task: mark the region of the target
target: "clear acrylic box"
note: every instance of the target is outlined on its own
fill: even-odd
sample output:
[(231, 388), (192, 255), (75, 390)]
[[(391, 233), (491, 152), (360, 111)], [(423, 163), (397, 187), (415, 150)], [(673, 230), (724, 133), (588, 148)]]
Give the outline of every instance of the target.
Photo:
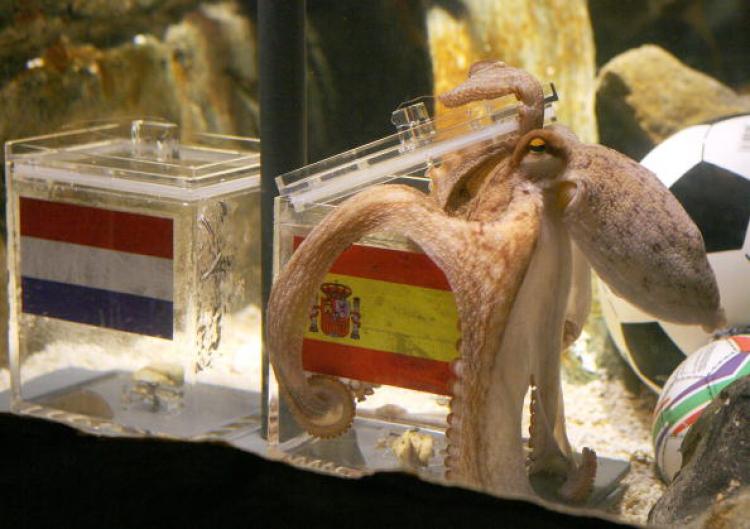
[[(450, 362), (458, 357), (458, 316), (453, 295), (444, 274), (420, 249), (405, 237), (383, 232), (372, 234), (353, 245), (338, 257), (310, 304), (303, 349), (303, 364), (307, 373), (320, 373), (342, 378), (358, 397), (354, 426), (343, 435), (333, 439), (314, 438), (300, 429), (286, 408), (272, 372), (270, 378), (268, 440), (272, 448), (293, 463), (350, 477), (376, 470), (410, 469), (425, 477), (442, 478), (443, 472), (444, 433), (449, 405), (451, 377)], [(276, 178), (281, 196), (276, 200), (274, 270), (281, 270), (301, 241), (344, 198), (368, 186), (386, 182), (410, 185), (427, 193), (430, 186), (429, 169), (439, 166), (444, 157), (483, 144), (498, 143), (517, 130), (516, 100), (508, 97), (474, 104), (431, 118), (422, 102), (395, 111), (392, 120), (398, 133)], [(547, 91), (546, 121), (554, 119), (552, 101), (557, 99), (552, 86)]]
[(255, 139), (208, 134), (181, 137), (177, 125), (158, 121), (138, 120), (91, 125), (87, 128), (6, 143), (10, 334), (10, 363), (13, 412), (62, 421), (88, 431), (110, 435), (153, 435), (188, 439), (229, 437), (261, 426), (259, 143)]
[[(455, 304), (441, 271), (407, 239), (380, 232), (362, 240), (341, 255), (321, 286), (318, 298), (311, 303), (303, 354), (306, 371), (342, 377), (362, 393), (353, 427), (341, 437), (333, 439), (317, 439), (300, 430), (279, 399), (278, 388), (272, 376), (270, 384), (268, 442), (298, 464), (330, 470), (345, 476), (354, 476), (370, 470), (398, 469), (401, 465), (391, 446), (405, 432), (412, 430), (431, 437), (437, 455), (443, 444), (443, 433), (448, 407), (448, 363), (457, 357), (458, 321)], [(277, 198), (275, 215), (275, 270), (280, 269), (301, 241), (335, 204), (320, 204), (297, 212), (288, 198)], [(442, 474), (442, 457), (432, 457), (422, 471), (438, 477)], [(428, 183), (423, 177), (395, 179), (400, 183), (426, 188)], [(418, 328), (407, 329), (414, 321), (420, 321)], [(430, 277), (425, 281), (416, 280), (421, 274)], [(401, 283), (412, 279), (417, 285)], [(408, 317), (396, 317), (405, 312)]]

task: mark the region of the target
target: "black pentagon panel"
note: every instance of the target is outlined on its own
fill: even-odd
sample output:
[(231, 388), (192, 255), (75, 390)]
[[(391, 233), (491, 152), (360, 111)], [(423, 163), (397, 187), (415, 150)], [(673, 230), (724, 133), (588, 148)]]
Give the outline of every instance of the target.
[(657, 322), (649, 322), (645, 323), (622, 323), (621, 328), (628, 350), (640, 374), (658, 386), (662, 388), (670, 375), (685, 358), (681, 350), (669, 337)]
[(670, 189), (699, 228), (703, 236), (707, 253), (741, 249), (743, 244), (750, 219), (750, 180), (732, 172), (707, 162), (701, 162), (689, 170), (672, 185)]

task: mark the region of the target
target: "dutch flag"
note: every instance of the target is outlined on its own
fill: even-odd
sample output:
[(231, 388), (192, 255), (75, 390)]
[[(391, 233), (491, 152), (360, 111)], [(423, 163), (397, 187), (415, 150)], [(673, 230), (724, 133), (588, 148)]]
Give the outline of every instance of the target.
[(173, 220), (168, 218), (20, 197), (20, 244), (22, 309), (25, 313), (168, 339), (173, 338)]

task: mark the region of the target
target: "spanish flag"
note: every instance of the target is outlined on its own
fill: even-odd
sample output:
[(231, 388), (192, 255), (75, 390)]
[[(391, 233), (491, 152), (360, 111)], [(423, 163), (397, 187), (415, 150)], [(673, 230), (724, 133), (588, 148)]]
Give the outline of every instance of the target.
[[(303, 347), (303, 363), (305, 370), (380, 384), (394, 386), (440, 394), (449, 395), (453, 376), (449, 363), (459, 356), (457, 345), (460, 335), (457, 311), (453, 294), (443, 272), (423, 253), (354, 244), (336, 260), (311, 303)], [(295, 248), (302, 242), (302, 237), (295, 237)]]

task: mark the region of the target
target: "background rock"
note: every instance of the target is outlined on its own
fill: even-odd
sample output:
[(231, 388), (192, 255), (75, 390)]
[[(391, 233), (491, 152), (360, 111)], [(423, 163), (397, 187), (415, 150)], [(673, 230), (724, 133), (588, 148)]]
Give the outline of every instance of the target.
[[(160, 36), (167, 27), (180, 19), (183, 14), (195, 9), (201, 2), (197, 0), (21, 0), (0, 2), (0, 78), (10, 78), (25, 68), (26, 61), (55, 43), (63, 36), (75, 43), (87, 43), (99, 48), (111, 47), (131, 39), (135, 34), (144, 33)], [(214, 2), (217, 0), (206, 0), (202, 3)]]
[[(690, 429), (682, 444), (683, 466), (670, 486), (654, 507), (648, 518), (651, 523), (678, 527), (690, 523), (692, 527), (738, 527), (733, 524), (714, 523), (750, 511), (750, 377), (746, 377), (731, 384), (705, 409), (698, 420)], [(747, 523), (750, 518), (736, 518), (737, 522)]]
[(718, 498), (716, 502), (705, 516), (690, 525), (690, 529), (697, 527), (708, 529), (750, 529), (750, 487), (746, 486), (740, 490), (735, 494), (731, 495), (727, 498)]
[(556, 107), (558, 119), (570, 127), (584, 142), (594, 142), (597, 138), (594, 104), (595, 51), (587, 4), (585, 0), (545, 0), (530, 2), (523, 0), (462, 0), (451, 2), (434, 2), (427, 15), (427, 23), (434, 80), (434, 93), (439, 94), (457, 85), (465, 79), (469, 68), (474, 62), (485, 59), (499, 59), (511, 65), (526, 69), (542, 82), (553, 81), (560, 95), (560, 102)]
[[(206, 131), (253, 136), (258, 135), (256, 20), (255, 2), (226, 2), (205, 2), (181, 0), (144, 0), (124, 2), (97, 0), (71, 0), (67, 2), (33, 0), (21, 8), (0, 7), (0, 60), (8, 60), (0, 70), (0, 141), (50, 132), (70, 123), (140, 115), (159, 116), (179, 123), (184, 132)], [(396, 132), (389, 120), (392, 111), (405, 101), (431, 92), (432, 80), (423, 6), (419, 0), (399, 1), (364, 0), (356, 3), (321, 0), (308, 3), (308, 113), (310, 162)]]
[(604, 64), (623, 51), (647, 44), (655, 44), (675, 55), (687, 65), (701, 71), (738, 90), (744, 91), (750, 81), (750, 63), (745, 59), (750, 45), (750, 32), (746, 31), (750, 19), (750, 3), (745, 0), (596, 0), (588, 2), (596, 41), (597, 65)]
[(714, 79), (681, 63), (677, 58), (657, 46), (646, 45), (618, 55), (602, 68), (598, 77), (596, 108), (601, 142), (639, 160), (655, 146), (672, 134), (688, 126), (750, 110), (750, 101)]
[(101, 49), (89, 44), (76, 44), (64, 35), (45, 49), (41, 56), (30, 60), (27, 67), (7, 82), (0, 90), (0, 141), (52, 131), (70, 123), (138, 116), (156, 116), (181, 123), (184, 131), (219, 131), (230, 134), (257, 135), (257, 106), (253, 102), (257, 78), (254, 63), (255, 33), (248, 20), (240, 15), (233, 4), (220, 4), (197, 10), (169, 28), (163, 41), (151, 35), (139, 35), (127, 42), (114, 47)]
[(176, 103), (179, 113), (175, 118), (186, 134), (205, 131), (255, 137), (259, 135), (259, 116), (257, 88), (256, 43), (255, 24), (233, 3), (207, 4), (185, 16), (179, 24), (174, 24), (167, 29), (164, 39), (168, 67), (167, 76), (172, 91), (161, 95), (165, 104)]

